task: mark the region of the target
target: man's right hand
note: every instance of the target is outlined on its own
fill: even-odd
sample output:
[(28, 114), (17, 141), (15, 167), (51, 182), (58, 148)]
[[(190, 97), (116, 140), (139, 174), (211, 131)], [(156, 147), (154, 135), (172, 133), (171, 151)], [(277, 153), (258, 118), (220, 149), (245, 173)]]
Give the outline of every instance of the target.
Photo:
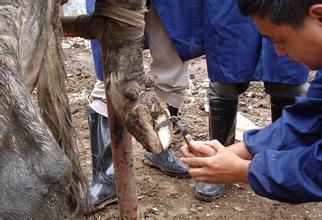
[(213, 156), (217, 153), (216, 152), (213, 148), (208, 145), (205, 144), (204, 141), (191, 141), (190, 144), (191, 148), (190, 148), (186, 145), (182, 146), (180, 150), (181, 154), (186, 158), (196, 157), (208, 157)]

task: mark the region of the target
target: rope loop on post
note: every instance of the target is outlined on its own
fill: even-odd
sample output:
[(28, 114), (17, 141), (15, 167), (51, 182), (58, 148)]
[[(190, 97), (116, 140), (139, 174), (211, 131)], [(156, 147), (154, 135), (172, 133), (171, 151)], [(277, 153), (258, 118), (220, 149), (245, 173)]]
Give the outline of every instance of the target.
[(138, 10), (131, 10), (124, 8), (119, 4), (114, 1), (116, 0), (104, 0), (102, 1), (96, 1), (94, 15), (103, 16), (110, 18), (116, 21), (113, 25), (109, 27), (112, 38), (128, 40), (138, 39), (143, 37), (144, 33), (144, 28), (145, 24), (144, 17), (147, 10), (146, 8), (142, 8)]

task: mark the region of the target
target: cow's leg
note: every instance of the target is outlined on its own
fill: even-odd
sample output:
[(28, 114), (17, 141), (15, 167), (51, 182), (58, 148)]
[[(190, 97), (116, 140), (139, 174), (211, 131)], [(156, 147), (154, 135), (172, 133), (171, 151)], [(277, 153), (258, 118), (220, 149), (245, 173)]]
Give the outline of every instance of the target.
[(167, 136), (160, 137), (160, 133), (155, 132), (154, 127), (157, 123), (167, 119), (169, 115), (165, 103), (158, 99), (153, 91), (146, 91), (145, 87), (143, 67), (143, 58), (142, 54), (143, 50), (142, 44), (144, 25), (144, 19), (145, 1), (141, 0), (132, 1), (124, 0), (96, 0), (96, 7), (94, 15), (105, 16), (109, 17), (108, 24), (108, 28), (104, 36), (101, 40), (104, 49), (103, 55), (106, 59), (107, 67), (105, 72), (107, 95), (115, 110), (116, 114), (123, 124), (125, 124), (128, 131), (147, 149), (155, 153), (159, 153), (168, 146), (171, 140), (171, 128), (167, 126)]
[(104, 49), (103, 54), (106, 58), (107, 67), (106, 72), (106, 86), (109, 98), (115, 109), (118, 118), (125, 124), (127, 129), (146, 149), (155, 153), (159, 153), (168, 147), (171, 141), (172, 129), (170, 126), (162, 128), (158, 133), (154, 130), (154, 126), (162, 121), (166, 120), (169, 115), (165, 103), (158, 99), (154, 92), (145, 90), (142, 54), (142, 41), (144, 25), (144, 15), (145, 1), (139, 0), (134, 1), (108, 0), (96, 0), (96, 12), (91, 15), (84, 15), (76, 17), (66, 17), (62, 19), (65, 36), (78, 36), (90, 39), (95, 38), (101, 41)]

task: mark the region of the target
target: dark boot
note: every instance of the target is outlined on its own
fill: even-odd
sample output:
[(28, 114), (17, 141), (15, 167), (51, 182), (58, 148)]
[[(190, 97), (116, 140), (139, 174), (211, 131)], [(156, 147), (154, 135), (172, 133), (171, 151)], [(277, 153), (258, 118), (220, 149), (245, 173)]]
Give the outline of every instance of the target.
[(238, 99), (232, 99), (234, 100), (226, 99), (227, 100), (221, 99), (209, 100), (209, 136), (210, 140), (217, 139), (222, 145), (227, 146), (233, 144), (235, 140), (235, 134), (237, 118)]
[(277, 119), (282, 116), (282, 112), (284, 107), (288, 105), (291, 105), (295, 103), (295, 98), (293, 97), (282, 97), (272, 96), (270, 97), (271, 105), (271, 119), (273, 123)]
[[(237, 117), (238, 99), (209, 99), (209, 136), (210, 140), (217, 139), (221, 143), (226, 146), (233, 144), (235, 139), (235, 135), (236, 123)], [(198, 199), (205, 201), (212, 201), (217, 198), (220, 197), (224, 190), (225, 186), (222, 184), (209, 184), (200, 182), (196, 183), (195, 190), (195, 194)]]
[(88, 191), (90, 206), (95, 209), (101, 205), (105, 205), (113, 202), (117, 200), (114, 167), (112, 157), (111, 144), (110, 133), (108, 125), (108, 119), (101, 115), (95, 112), (92, 108), (88, 106), (87, 111), (89, 125), (91, 145), (92, 156), (93, 178), (91, 185)]
[[(150, 152), (144, 151), (144, 156), (146, 164), (157, 168), (163, 171), (169, 175), (171, 176), (175, 176), (184, 177), (188, 176), (188, 172), (186, 167), (181, 161), (177, 159), (172, 150), (170, 145), (168, 149), (164, 151), (159, 154), (154, 154)], [(178, 109), (171, 106), (168, 106), (169, 111), (171, 116), (175, 115), (176, 116), (178, 112)]]

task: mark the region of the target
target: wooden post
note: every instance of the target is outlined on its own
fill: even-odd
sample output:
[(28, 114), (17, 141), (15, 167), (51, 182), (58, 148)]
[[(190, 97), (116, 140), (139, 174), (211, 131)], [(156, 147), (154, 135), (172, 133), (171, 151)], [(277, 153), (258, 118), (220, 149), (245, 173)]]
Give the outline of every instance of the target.
[(108, 114), (110, 126), (111, 133), (112, 147), (113, 160), (115, 168), (117, 188), (118, 202), (121, 219), (136, 219), (137, 217), (138, 202), (137, 197), (137, 190), (135, 177), (136, 177), (135, 171), (133, 151), (132, 145), (131, 136), (127, 131), (125, 127), (121, 124), (115, 114), (112, 105), (108, 102)]

